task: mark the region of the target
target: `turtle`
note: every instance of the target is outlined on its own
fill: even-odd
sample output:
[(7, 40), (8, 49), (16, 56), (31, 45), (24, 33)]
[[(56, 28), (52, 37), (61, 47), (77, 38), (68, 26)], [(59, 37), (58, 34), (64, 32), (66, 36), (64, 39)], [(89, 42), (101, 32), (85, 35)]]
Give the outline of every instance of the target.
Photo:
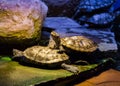
[(97, 50), (98, 46), (97, 43), (90, 39), (84, 36), (76, 36), (66, 37), (60, 38), (60, 36), (57, 32), (53, 31), (52, 30), (50, 40), (48, 46), (53, 49), (60, 49), (62, 51), (69, 51), (70, 50), (78, 52), (95, 52), (93, 51)]
[(50, 49), (50, 48), (46, 46), (35, 45), (33, 46), (32, 46), (28, 48), (23, 51), (17, 49), (13, 49), (13, 59), (12, 57), (13, 61), (15, 58), (22, 57), (22, 62), (25, 62), (30, 64), (34, 64), (38, 66), (38, 67), (49, 68), (57, 68), (61, 67), (75, 74), (78, 74), (80, 72), (77, 66), (70, 65), (70, 63), (69, 56), (63, 52), (59, 52), (59, 49)]
[[(75, 64), (81, 64), (81, 63), (86, 65), (90, 65), (88, 64), (90, 63), (85, 60), (82, 60), (81, 55), (82, 53), (86, 54), (84, 53), (91, 53), (95, 51), (95, 49), (96, 51), (98, 47), (97, 43), (88, 38), (84, 36), (76, 36), (66, 37), (60, 38), (60, 36), (56, 31), (52, 31), (51, 34), (51, 35), (48, 46), (49, 47), (52, 49), (58, 49), (63, 52), (64, 52), (68, 55), (69, 55), (71, 61)], [(77, 58), (72, 58), (75, 57)]]
[[(80, 15), (81, 15), (81, 13), (93, 13), (91, 12), (95, 13), (93, 12), (98, 13), (96, 12), (100, 13), (98, 12), (108, 10), (108, 8), (116, 1), (114, 0), (81, 0), (79, 4), (76, 8), (76, 11), (74, 15), (73, 16), (74, 20), (75, 19)], [(87, 15), (88, 15), (89, 14), (87, 14)]]
[(61, 42), (62, 46), (67, 48), (70, 49), (75, 50), (73, 51), (84, 52), (92, 52), (96, 50), (98, 46), (97, 47), (97, 43), (96, 43), (90, 39), (86, 38), (88, 37), (82, 36), (74, 36), (70, 37), (67, 37), (61, 38)]

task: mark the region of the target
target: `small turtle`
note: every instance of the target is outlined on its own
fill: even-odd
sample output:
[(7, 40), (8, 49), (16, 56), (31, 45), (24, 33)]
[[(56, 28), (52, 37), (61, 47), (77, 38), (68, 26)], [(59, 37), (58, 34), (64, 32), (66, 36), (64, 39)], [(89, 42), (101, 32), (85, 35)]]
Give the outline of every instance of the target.
[(68, 37), (60, 38), (59, 34), (57, 32), (53, 31), (51, 33), (51, 38), (49, 42), (49, 46), (48, 44), (49, 47), (54, 49), (54, 48), (62, 50), (66, 49), (64, 50), (67, 51), (71, 49), (71, 50), (81, 52), (91, 52), (95, 51), (98, 47), (96, 43), (90, 39), (86, 38), (88, 37), (82, 36), (76, 36)]
[(68, 55), (67, 55), (63, 52), (59, 52), (59, 50), (57, 49), (50, 49), (49, 47), (43, 46), (33, 46), (26, 49), (27, 50), (22, 51), (15, 49), (13, 49), (13, 56), (14, 54), (13, 59), (14, 59), (18, 57), (22, 57), (23, 59), (21, 60), (27, 63), (30, 63), (38, 65), (38, 66), (47, 68), (47, 67), (51, 68), (60, 67), (60, 66), (65, 69), (76, 74), (78, 74), (79, 70), (76, 66), (70, 65), (66, 63), (69, 63), (69, 59)]
[[(80, 14), (81, 13), (95, 12), (95, 13), (100, 11), (105, 10), (105, 8), (107, 8), (111, 6), (115, 1), (116, 0), (81, 0), (79, 4), (76, 9), (76, 12), (73, 17), (74, 18), (78, 17)], [(106, 10), (107, 10), (108, 9), (106, 9)]]

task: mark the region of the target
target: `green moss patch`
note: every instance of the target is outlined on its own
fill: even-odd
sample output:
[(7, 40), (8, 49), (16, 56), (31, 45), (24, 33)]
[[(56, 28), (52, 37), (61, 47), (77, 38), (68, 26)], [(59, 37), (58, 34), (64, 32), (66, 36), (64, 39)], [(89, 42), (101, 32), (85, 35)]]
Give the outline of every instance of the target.
[(8, 56), (0, 56), (0, 61), (11, 61), (11, 58)]

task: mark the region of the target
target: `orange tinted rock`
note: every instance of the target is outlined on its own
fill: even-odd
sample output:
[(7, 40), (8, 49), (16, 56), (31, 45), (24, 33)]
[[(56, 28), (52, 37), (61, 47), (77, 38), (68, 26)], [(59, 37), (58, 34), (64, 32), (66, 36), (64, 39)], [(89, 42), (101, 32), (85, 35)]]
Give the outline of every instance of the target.
[(104, 72), (99, 75), (85, 81), (79, 84), (75, 85), (76, 86), (120, 86), (120, 72), (116, 70), (111, 69), (109, 70), (108, 70)]

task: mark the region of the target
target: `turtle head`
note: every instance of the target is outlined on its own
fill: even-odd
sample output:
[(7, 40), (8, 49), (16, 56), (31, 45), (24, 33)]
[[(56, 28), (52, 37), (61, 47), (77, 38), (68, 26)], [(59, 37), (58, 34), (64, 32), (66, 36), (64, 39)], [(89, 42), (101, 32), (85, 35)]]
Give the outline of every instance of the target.
[(51, 32), (51, 37), (49, 43), (49, 45), (48, 46), (54, 49), (59, 49), (60, 45), (60, 37), (58, 33), (54, 31)]
[(23, 52), (19, 50), (15, 49), (13, 49), (13, 58), (12, 56), (13, 59), (17, 57), (22, 57), (23, 56)]
[(51, 32), (51, 38), (52, 36), (53, 40), (58, 41), (59, 38), (60, 40), (60, 37), (58, 33), (54, 31)]

